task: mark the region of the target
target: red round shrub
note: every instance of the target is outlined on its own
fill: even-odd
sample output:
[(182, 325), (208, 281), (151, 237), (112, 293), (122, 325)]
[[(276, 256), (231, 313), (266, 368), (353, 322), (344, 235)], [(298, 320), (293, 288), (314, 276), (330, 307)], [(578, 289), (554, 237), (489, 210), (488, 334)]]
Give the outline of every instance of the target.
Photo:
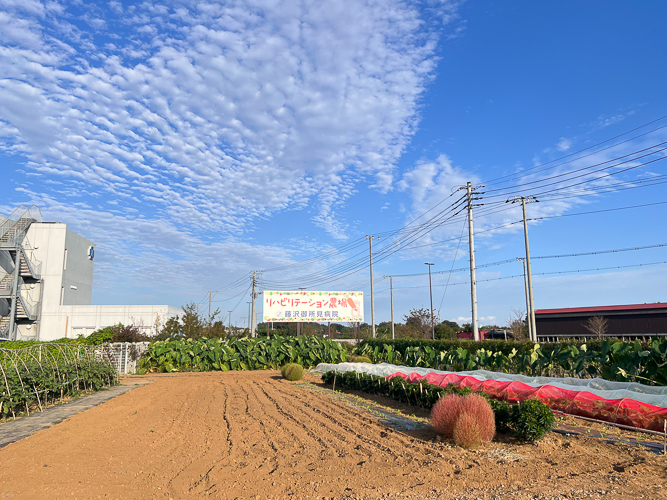
[(462, 412), (455, 424), (454, 428), (453, 437), (456, 444), (467, 449), (476, 449), (480, 447), (483, 441), (480, 426), (475, 416), (466, 412)]
[(462, 398), (461, 409), (461, 413), (466, 413), (472, 416), (475, 420), (479, 429), (480, 435), (483, 442), (491, 441), (495, 434), (496, 429), (495, 422), (495, 415), (488, 401), (482, 396), (475, 394), (470, 394)]
[(463, 397), (454, 394), (450, 394), (439, 399), (433, 407), (431, 414), (431, 423), (434, 429), (440, 434), (444, 435), (445, 437), (452, 438), (455, 424), (461, 412)]

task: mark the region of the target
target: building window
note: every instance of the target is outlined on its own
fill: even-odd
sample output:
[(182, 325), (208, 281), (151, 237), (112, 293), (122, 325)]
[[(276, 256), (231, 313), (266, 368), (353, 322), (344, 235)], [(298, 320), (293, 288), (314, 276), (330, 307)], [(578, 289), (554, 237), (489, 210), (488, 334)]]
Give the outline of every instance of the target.
[(68, 249), (65, 249), (64, 258), (63, 266), (63, 270), (66, 270), (67, 268), (67, 263)]
[(60, 305), (63, 305), (64, 303), (64, 292), (65, 288), (63, 287), (61, 287), (61, 294), (60, 301)]

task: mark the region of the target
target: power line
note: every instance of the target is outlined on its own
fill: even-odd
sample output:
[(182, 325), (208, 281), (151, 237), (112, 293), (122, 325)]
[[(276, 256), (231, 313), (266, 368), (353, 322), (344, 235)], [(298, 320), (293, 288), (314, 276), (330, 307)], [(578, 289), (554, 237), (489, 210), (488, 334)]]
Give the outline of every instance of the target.
[[(667, 243), (660, 243), (662, 244), (657, 244), (642, 246), (616, 249), (600, 250), (587, 252), (553, 255), (532, 257), (533, 260), (540, 259), (566, 258), (571, 257), (586, 256), (635, 251), (667, 247)], [(475, 267), (478, 269), (497, 266), (515, 262), (516, 258), (514, 258), (504, 260), (480, 265)], [(412, 274), (405, 274), (391, 275), (395, 278), (424, 276), (429, 273), (414, 273)], [(434, 272), (431, 274), (445, 274), (455, 272), (460, 272), (467, 271), (468, 267), (464, 267), (453, 270)]]
[[(558, 158), (515, 173), (488, 180), (482, 183), (489, 185), (496, 181), (511, 177), (524, 176), (526, 172), (529, 172), (584, 152), (616, 139), (667, 118), (667, 114), (656, 119), (630, 130), (611, 138), (590, 146), (568, 154)], [(554, 166), (553, 168), (575, 161), (612, 148), (631, 141), (659, 130), (667, 127), (667, 124), (654, 129), (605, 148), (595, 151), (591, 153)]]
[[(667, 264), (667, 261), (656, 262), (628, 265), (604, 267), (585, 269), (562, 271), (558, 271), (538, 273), (533, 273), (533, 276), (541, 276), (561, 274), (567, 274), (598, 271), (620, 269), (652, 266), (657, 265)], [(502, 277), (485, 279), (481, 280), (475, 280), (478, 282), (486, 282), (495, 281), (518, 278), (523, 278), (524, 274), (515, 275)], [(429, 285), (413, 285), (415, 286), (394, 287), (394, 290), (399, 289), (426, 288)], [(451, 283), (447, 286), (470, 285), (469, 280), (464, 282)], [(380, 293), (390, 289), (383, 289), (375, 293)], [(447, 285), (442, 284), (440, 285), (433, 285), (434, 287)]]

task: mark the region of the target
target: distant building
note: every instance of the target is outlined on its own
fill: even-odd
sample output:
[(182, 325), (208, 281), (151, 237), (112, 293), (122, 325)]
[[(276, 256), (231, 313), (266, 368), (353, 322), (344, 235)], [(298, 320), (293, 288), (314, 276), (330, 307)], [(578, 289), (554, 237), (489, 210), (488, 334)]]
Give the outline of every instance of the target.
[(667, 336), (667, 303), (623, 305), (535, 310), (538, 341), (555, 341), (565, 339), (581, 339), (599, 336), (585, 327), (593, 317), (603, 317), (606, 321), (606, 329), (604, 336), (621, 338), (626, 340), (647, 339), (657, 336)]
[[(507, 340), (512, 338), (511, 333), (507, 330), (479, 330), (479, 336), (480, 340)], [(460, 339), (470, 340), (474, 339), (474, 333), (471, 331), (467, 331), (463, 332), (457, 332), (457, 338)]]
[(158, 326), (180, 313), (179, 309), (164, 305), (91, 305), (96, 244), (70, 231), (64, 223), (44, 222), (38, 208), (21, 206), (8, 217), (0, 217), (0, 339), (18, 339), (51, 340), (66, 337), (86, 336), (100, 328), (120, 323), (127, 325), (134, 324), (148, 334), (156, 334)]

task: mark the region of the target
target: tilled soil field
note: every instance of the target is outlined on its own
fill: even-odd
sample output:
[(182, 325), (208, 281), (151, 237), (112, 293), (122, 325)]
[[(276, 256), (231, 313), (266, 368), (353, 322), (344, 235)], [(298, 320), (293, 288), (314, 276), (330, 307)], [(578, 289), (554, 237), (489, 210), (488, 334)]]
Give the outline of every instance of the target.
[(623, 445), (609, 445), (592, 439), (551, 435), (534, 446), (498, 441), (477, 452), (468, 452), (447, 442), (439, 442), (431, 430), (403, 432), (381, 424), (374, 413), (333, 397), (330, 392), (310, 390), (281, 379), (277, 372), (229, 372), (225, 373), (150, 375), (153, 382), (0, 450), (0, 498), (29, 499), (71, 498), (176, 499), (207, 497), (226, 499), (329, 498), (375, 499), (379, 498), (448, 499), (509, 498), (525, 499), (588, 498), (667, 498), (667, 463), (664, 457)]

